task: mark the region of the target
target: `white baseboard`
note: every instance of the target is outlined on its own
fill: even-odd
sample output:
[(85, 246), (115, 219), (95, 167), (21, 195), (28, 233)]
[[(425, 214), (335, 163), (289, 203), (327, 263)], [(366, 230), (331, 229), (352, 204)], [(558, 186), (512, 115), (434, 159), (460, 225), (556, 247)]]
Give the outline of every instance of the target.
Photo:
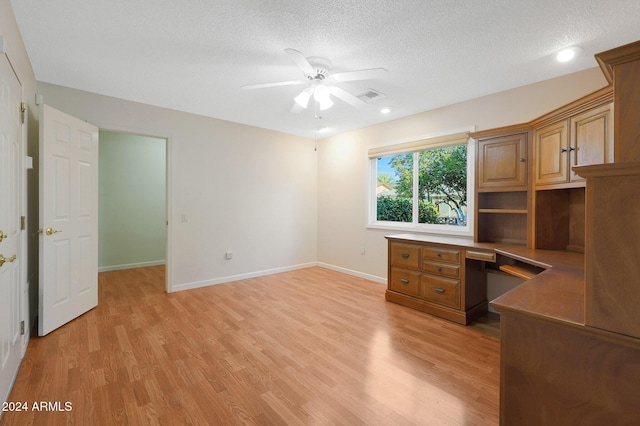
[(329, 264), (318, 262), (317, 266), (354, 276), (361, 278), (368, 279), (368, 280), (387, 285), (387, 277), (379, 277), (374, 275), (368, 274), (353, 270)]
[(138, 263), (126, 264), (107, 266), (99, 267), (97, 272), (104, 272), (120, 270), (138, 268), (153, 266), (163, 265), (167, 264), (165, 260), (159, 260), (155, 261), (141, 262)]
[(168, 292), (174, 292), (198, 288), (237, 281), (285, 272), (312, 267), (319, 265), (315, 262), (308, 263), (259, 271), (218, 278), (213, 280), (207, 280), (196, 282), (179, 284), (171, 286)]
[(308, 263), (253, 272), (218, 278), (213, 280), (207, 280), (196, 282), (173, 285), (168, 292), (175, 292), (210, 286), (253, 278), (285, 272), (312, 267), (317, 266), (365, 279), (386, 285), (388, 280), (384, 277), (380, 277), (345, 268), (340, 267), (333, 265), (320, 262), (310, 262)]

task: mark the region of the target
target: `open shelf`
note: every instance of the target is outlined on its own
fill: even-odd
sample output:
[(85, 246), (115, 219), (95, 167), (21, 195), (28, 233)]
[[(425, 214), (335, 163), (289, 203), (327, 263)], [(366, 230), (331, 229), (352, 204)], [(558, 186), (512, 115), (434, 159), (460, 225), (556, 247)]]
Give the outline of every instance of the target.
[(488, 192), (478, 193), (477, 226), (477, 242), (483, 242), (496, 243), (508, 245), (527, 245), (528, 204), (527, 191), (508, 191), (506, 192)]
[(536, 230), (535, 247), (539, 249), (564, 250), (584, 253), (585, 241), (585, 188), (572, 188), (568, 189), (560, 189), (536, 191), (536, 207), (535, 224)]

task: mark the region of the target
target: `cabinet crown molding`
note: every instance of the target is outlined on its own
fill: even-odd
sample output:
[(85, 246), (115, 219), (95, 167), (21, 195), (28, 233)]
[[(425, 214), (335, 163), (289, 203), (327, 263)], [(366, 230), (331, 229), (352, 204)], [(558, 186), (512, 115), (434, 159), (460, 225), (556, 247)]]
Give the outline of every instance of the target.
[(602, 71), (609, 83), (609, 84), (613, 84), (613, 69), (615, 66), (634, 61), (640, 60), (640, 40), (608, 51), (607, 51), (594, 55)]

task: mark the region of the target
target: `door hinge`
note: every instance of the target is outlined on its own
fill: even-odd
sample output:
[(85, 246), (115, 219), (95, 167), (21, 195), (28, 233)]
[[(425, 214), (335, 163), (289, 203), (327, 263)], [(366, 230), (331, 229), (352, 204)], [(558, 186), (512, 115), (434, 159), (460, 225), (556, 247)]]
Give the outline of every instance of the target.
[(25, 333), (25, 321), (21, 321), (20, 326), (20, 331), (21, 335), (24, 335)]
[(21, 216), (20, 222), (20, 226), (21, 230), (25, 230), (26, 228), (26, 218), (25, 216)]
[(21, 119), (21, 123), (24, 124), (25, 120), (26, 107), (26, 103), (22, 102), (20, 105)]

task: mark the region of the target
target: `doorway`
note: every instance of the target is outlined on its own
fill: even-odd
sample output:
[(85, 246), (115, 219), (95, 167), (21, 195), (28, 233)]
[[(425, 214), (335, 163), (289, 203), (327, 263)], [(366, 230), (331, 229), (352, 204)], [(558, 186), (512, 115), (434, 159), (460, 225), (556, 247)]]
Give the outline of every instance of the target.
[(98, 271), (102, 272), (159, 265), (166, 265), (167, 257), (167, 139), (156, 137), (101, 129), (99, 133), (99, 226)]

